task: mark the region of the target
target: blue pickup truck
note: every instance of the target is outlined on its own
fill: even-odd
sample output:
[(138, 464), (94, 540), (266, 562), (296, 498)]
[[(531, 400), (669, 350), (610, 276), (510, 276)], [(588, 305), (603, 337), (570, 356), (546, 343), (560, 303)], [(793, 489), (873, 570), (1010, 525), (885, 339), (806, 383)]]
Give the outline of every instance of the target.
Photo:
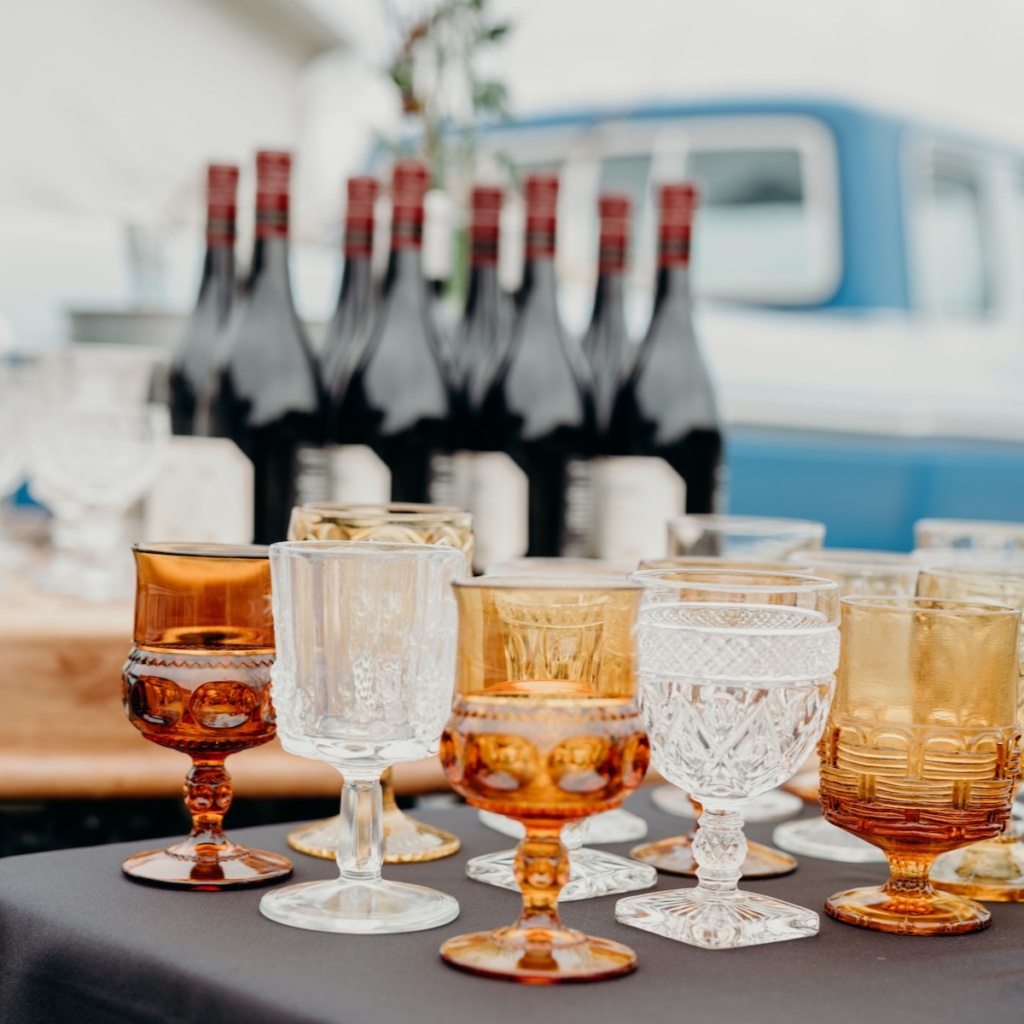
[(483, 134), (484, 153), (510, 155), (522, 170), (557, 169), (563, 181), (558, 263), (565, 317), (577, 331), (584, 325), (595, 274), (596, 198), (601, 190), (627, 190), (635, 197), (629, 314), (638, 335), (646, 322), (655, 268), (654, 185), (684, 176), (700, 180), (704, 198), (695, 228), (693, 268), (698, 329), (713, 373), (727, 430), (730, 512), (808, 517), (827, 523), (829, 545), (909, 549), (914, 521), (925, 516), (1024, 520), (1024, 154), (993, 141), (846, 102), (762, 98), (558, 113), (495, 126)]

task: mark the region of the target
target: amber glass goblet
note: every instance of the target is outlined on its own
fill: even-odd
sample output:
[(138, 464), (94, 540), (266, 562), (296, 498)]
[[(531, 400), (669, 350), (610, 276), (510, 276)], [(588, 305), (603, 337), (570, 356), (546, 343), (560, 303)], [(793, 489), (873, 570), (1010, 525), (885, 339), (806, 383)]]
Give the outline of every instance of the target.
[(232, 784), (223, 762), (229, 755), (270, 741), (276, 733), (269, 684), (275, 649), (269, 560), (266, 548), (207, 544), (152, 544), (133, 547), (137, 576), (133, 646), (123, 671), (124, 708), (131, 722), (149, 741), (184, 752), (192, 758), (183, 796), (193, 821), (189, 837), (171, 847), (135, 854), (122, 864), (124, 872), (135, 879), (166, 886), (193, 889), (221, 889), (263, 883), (290, 874), (292, 863), (277, 854), (250, 849), (230, 841), (223, 831), (223, 819), (232, 801)]
[[(699, 828), (698, 822), (703, 810), (701, 806), (693, 797), (671, 784), (655, 787), (651, 795), (652, 803), (665, 813), (694, 820), (695, 826), (689, 833), (639, 845), (631, 849), (631, 857), (665, 872), (690, 877), (696, 877), (697, 863), (693, 855), (693, 841)], [(639, 569), (715, 569), (792, 572), (810, 572), (810, 568), (783, 561), (764, 561), (724, 557), (673, 556), (663, 558), (642, 560)], [(764, 844), (748, 841), (745, 858), (741, 867), (741, 878), (768, 878), (785, 876), (798, 867), (796, 859), (789, 854)], [(802, 809), (802, 801), (781, 790), (772, 790), (744, 808), (745, 820), (771, 820), (797, 813)], [(806, 530), (808, 537), (816, 537), (818, 530)]]
[(885, 885), (839, 892), (826, 900), (826, 911), (837, 920), (875, 930), (914, 935), (957, 934), (979, 930), (990, 924), (989, 910), (965, 897), (935, 890), (928, 879), (930, 869), (938, 854), (999, 835), (1007, 820), (1020, 764), (1018, 716), (1018, 610), (1003, 606), (925, 598), (846, 597), (842, 602), (842, 647), (836, 695), (820, 745), (820, 797), (825, 818), (880, 847), (889, 860), (890, 876)]
[[(358, 505), (316, 503), (298, 506), (292, 510), (288, 540), (377, 541), (437, 545), (457, 548), (463, 552), (468, 566), (472, 564), (474, 541), (472, 514), (459, 509), (426, 504), (402, 503), (383, 505)], [(384, 863), (423, 862), (450, 856), (459, 850), (460, 842), (457, 836), (445, 830), (418, 820), (398, 809), (390, 767), (382, 776)], [(289, 845), (301, 852), (328, 860), (335, 859), (339, 828), (347, 827), (339, 816), (301, 826), (288, 834)]]
[[(932, 866), (930, 880), (937, 888), (987, 902), (1024, 902), (1024, 840), (1011, 817), (1001, 836), (940, 855)], [(969, 567), (921, 569), (918, 585), (918, 596), (944, 599), (998, 603), (1019, 609), (1024, 608), (1024, 564), (1019, 568), (993, 568)], [(1024, 725), (1024, 686), (1018, 696), (1018, 720)], [(1024, 649), (1019, 663), (1024, 670)]]
[(636, 702), (632, 628), (641, 591), (635, 584), (603, 578), (483, 577), (454, 584), (459, 611), (459, 645), (455, 700), (442, 740), (441, 759), (453, 787), (472, 805), (519, 820), (526, 831), (516, 851), (515, 876), (523, 895), (519, 918), (508, 927), (451, 938), (440, 949), (449, 964), (471, 972), (529, 983), (594, 980), (628, 973), (635, 968), (636, 956), (628, 947), (565, 927), (558, 914), (558, 894), (569, 878), (569, 859), (561, 837), (562, 825), (617, 806), (639, 784), (648, 764), (648, 745)]

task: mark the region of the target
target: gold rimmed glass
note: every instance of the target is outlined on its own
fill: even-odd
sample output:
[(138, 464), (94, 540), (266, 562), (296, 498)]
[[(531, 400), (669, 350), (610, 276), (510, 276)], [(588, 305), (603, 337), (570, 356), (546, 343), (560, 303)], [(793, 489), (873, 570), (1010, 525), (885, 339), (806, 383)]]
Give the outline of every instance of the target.
[[(298, 506), (292, 510), (288, 540), (377, 541), (447, 546), (462, 550), (468, 566), (472, 564), (474, 541), (472, 515), (464, 510), (429, 504), (395, 503), (384, 505), (361, 505), (315, 503)], [(428, 861), (450, 856), (460, 849), (459, 838), (448, 831), (420, 821), (399, 809), (389, 768), (382, 776), (384, 847), (384, 861), (389, 864)], [(288, 835), (288, 844), (298, 851), (328, 860), (334, 860), (341, 820), (338, 816), (301, 826)]]
[(522, 911), (511, 926), (452, 938), (441, 946), (445, 961), (465, 971), (529, 983), (593, 980), (629, 973), (637, 961), (630, 948), (565, 927), (559, 918), (558, 897), (569, 876), (569, 859), (561, 837), (563, 825), (618, 806), (640, 782), (648, 763), (648, 745), (637, 704), (632, 634), (641, 589), (621, 579), (508, 576), (479, 578), (454, 584), (459, 610), (459, 645), (455, 699), (442, 742), (442, 762), (453, 786), (472, 805), (518, 819), (526, 833), (516, 852), (515, 875), (522, 892)]
[(910, 597), (847, 597), (842, 600), (842, 648), (835, 699), (820, 744), (822, 808), (826, 819), (879, 846), (889, 860), (890, 878), (884, 885), (840, 892), (826, 900), (826, 911), (839, 921), (875, 930), (912, 935), (958, 934), (979, 930), (991, 923), (988, 910), (968, 898), (934, 889), (927, 876), (938, 855), (999, 834), (1007, 820), (1020, 764), (1018, 713), (1019, 611), (1005, 606)]
[(207, 544), (141, 544), (133, 547), (137, 577), (133, 644), (122, 676), (124, 705), (128, 718), (147, 740), (188, 754), (193, 762), (185, 783), (184, 798), (193, 822), (189, 837), (170, 847), (136, 854), (122, 863), (128, 876), (157, 885), (197, 890), (217, 890), (263, 883), (289, 875), (293, 865), (282, 856), (241, 846), (224, 835), (223, 820), (233, 799), (232, 783), (223, 763), (228, 756), (271, 741), (276, 731), (270, 696), (270, 677), (275, 655), (275, 637), (271, 606), (271, 575), (266, 547)]
[[(1010, 818), (1003, 833), (998, 837), (941, 855), (932, 866), (930, 879), (937, 888), (986, 902), (1024, 902), (1024, 839)], [(923, 597), (1004, 604), (1019, 609), (1024, 608), (1024, 566), (1017, 568), (994, 568), (966, 567), (921, 569), (917, 593)], [(1018, 698), (1018, 718), (1024, 725), (1024, 686)], [(1021, 666), (1024, 670), (1024, 650), (1021, 651)]]

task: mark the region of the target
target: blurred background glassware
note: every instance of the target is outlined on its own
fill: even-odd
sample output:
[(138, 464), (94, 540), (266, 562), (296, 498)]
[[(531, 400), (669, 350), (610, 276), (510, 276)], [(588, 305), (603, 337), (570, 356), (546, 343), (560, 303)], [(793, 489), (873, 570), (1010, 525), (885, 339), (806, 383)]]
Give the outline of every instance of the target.
[[(812, 574), (834, 580), (838, 584), (840, 596), (914, 596), (920, 566), (911, 554), (855, 549), (825, 549), (815, 552), (801, 552), (793, 558), (802, 564), (809, 564)], [(773, 833), (773, 841), (782, 848), (793, 853), (842, 862), (884, 862), (885, 857), (880, 849), (855, 835), (830, 823), (820, 815), (815, 818), (786, 822), (776, 827)], [(817, 790), (815, 770), (813, 790)]]
[[(692, 797), (672, 784), (655, 787), (651, 795), (652, 804), (665, 813), (695, 821), (694, 829), (684, 835), (674, 836), (636, 847), (631, 852), (631, 856), (668, 873), (695, 877), (697, 865), (692, 852), (692, 842), (698, 828), (697, 822), (701, 814), (701, 807)], [(786, 561), (768, 561), (727, 557), (695, 556), (674, 556), (640, 561), (640, 569), (697, 569), (774, 571), (787, 573), (802, 572), (810, 573), (810, 568)], [(748, 841), (746, 853), (741, 869), (741, 876), (747, 878), (779, 877), (790, 873), (797, 868), (797, 860), (785, 852), (760, 843)], [(777, 788), (748, 802), (743, 807), (744, 821), (776, 820), (798, 813), (802, 808), (801, 798)]]
[[(472, 563), (474, 544), (473, 522), (471, 514), (461, 509), (418, 503), (364, 504), (312, 503), (293, 508), (288, 531), (289, 540), (377, 541), (454, 547), (464, 553), (467, 569)], [(399, 863), (427, 861), (452, 855), (461, 847), (458, 837), (448, 831), (420, 821), (399, 809), (389, 768), (382, 776), (383, 800), (384, 863)], [(325, 859), (335, 859), (339, 829), (345, 825), (338, 816), (296, 828), (288, 836), (289, 845), (301, 852)]]
[(106, 600), (131, 595), (131, 563), (127, 556), (128, 513), (157, 481), (171, 428), (166, 405), (149, 401), (162, 356), (146, 346), (73, 344), (45, 353), (37, 362), (32, 377), (33, 410), (29, 423), (29, 484), (32, 495), (53, 511), (51, 560), (35, 574), (35, 583), (44, 589), (70, 594), (89, 600)]
[[(987, 902), (1024, 902), (1024, 840), (1011, 818), (1000, 836), (940, 855), (932, 865), (930, 879), (935, 888)], [(925, 568), (920, 571), (917, 595), (928, 598), (995, 603), (1021, 609), (1024, 605), (1024, 562), (1018, 567), (998, 567), (960, 566), (953, 568)], [(1024, 726), (1024, 685), (1018, 695), (1018, 719)], [(1024, 669), (1024, 648), (1019, 663)]]
[(203, 544), (156, 544), (133, 546), (137, 572), (134, 642), (123, 672), (124, 706), (129, 719), (148, 741), (187, 753), (192, 759), (183, 797), (193, 820), (188, 838), (170, 847), (136, 854), (123, 862), (123, 871), (133, 878), (167, 887), (213, 890), (259, 884), (291, 874), (292, 864), (282, 856), (241, 846), (226, 837), (222, 825), (234, 793), (224, 763), (227, 756), (270, 741), (276, 732), (269, 683), (275, 648), (274, 623), (271, 612), (270, 569), (266, 547)]
[(636, 626), (640, 702), (651, 739), (653, 764), (663, 775), (693, 795), (704, 808), (693, 846), (699, 884), (694, 889), (657, 892), (619, 899), (615, 917), (623, 923), (704, 948), (730, 948), (805, 937), (818, 932), (818, 916), (813, 911), (737, 887), (746, 847), (741, 812), (744, 799), (777, 786), (797, 769), (821, 733), (831, 699), (839, 646), (837, 585), (831, 580), (780, 573), (702, 570), (636, 572), (631, 578), (647, 587)]
[(343, 775), (341, 815), (350, 826), (336, 831), (339, 878), (284, 887), (264, 895), (259, 908), (267, 918), (293, 927), (341, 933), (390, 933), (422, 930), (448, 923), (459, 914), (458, 902), (449, 895), (421, 886), (382, 880), (383, 846), (381, 772), (395, 762), (418, 760), (437, 753), (452, 694), (456, 646), (456, 608), (450, 585), (469, 570), (461, 549), (444, 546), (372, 542), (290, 541), (271, 546), (274, 615), (279, 653), (272, 676), (279, 737), (288, 752), (330, 763)]
[(441, 948), (441, 956), (452, 965), (471, 972), (532, 983), (598, 979), (630, 972), (637, 959), (630, 948), (563, 927), (558, 914), (559, 895), (569, 876), (569, 862), (561, 834), (564, 824), (618, 805), (640, 783), (648, 763), (648, 745), (637, 706), (632, 631), (641, 589), (628, 581), (597, 576), (568, 578), (549, 576), (482, 577), (458, 583), (455, 588), (459, 609), (459, 650), (456, 694), (442, 743), (442, 761), (453, 787), (473, 805), (513, 817), (524, 825), (526, 834), (516, 852), (515, 876), (522, 890), (522, 911), (513, 926), (451, 938)]
[(25, 419), (28, 414), (28, 405), (25, 401), (22, 376), (18, 367), (0, 358), (0, 571), (12, 570), (23, 564), (27, 556), (27, 551), (8, 536), (4, 528), (2, 509), (3, 503), (22, 481), (27, 461), (28, 432)]
[[(621, 807), (591, 816), (563, 828), (563, 840), (569, 850), (571, 867), (570, 882), (560, 896), (563, 901), (595, 894), (576, 882), (585, 870), (586, 855), (579, 852), (583, 844), (605, 844), (634, 841), (644, 838), (649, 830), (645, 819)], [(624, 579), (636, 566), (604, 559), (525, 556), (485, 566), (484, 576), (526, 575), (594, 575)], [(525, 834), (522, 825), (515, 820), (487, 810), (479, 810), (481, 824), (519, 840)], [(506, 887), (518, 889), (512, 876), (512, 861), (509, 857), (507, 874), (498, 876), (505, 878)], [(602, 860), (606, 868), (615, 869), (620, 858), (611, 859), (607, 854)], [(630, 872), (635, 867), (627, 862)], [(598, 865), (591, 861), (591, 870)]]
[(820, 549), (824, 542), (826, 526), (816, 521), (754, 516), (714, 515), (691, 515), (673, 517), (668, 523), (668, 555), (723, 558), (732, 560), (783, 561), (796, 552)]
[(1024, 564), (1024, 522), (1008, 522), (930, 518), (918, 520), (914, 525), (915, 555), (922, 565), (937, 564)]
[(821, 744), (821, 803), (826, 819), (880, 846), (889, 861), (890, 878), (884, 885), (839, 892), (826, 901), (826, 913), (840, 921), (874, 930), (915, 935), (960, 934), (985, 928), (991, 921), (988, 909), (970, 899), (934, 889), (927, 875), (937, 855), (999, 834), (1007, 820), (1020, 766), (1018, 712), (1020, 611), (1005, 606), (909, 597), (847, 597), (842, 600), (842, 649), (835, 697)]

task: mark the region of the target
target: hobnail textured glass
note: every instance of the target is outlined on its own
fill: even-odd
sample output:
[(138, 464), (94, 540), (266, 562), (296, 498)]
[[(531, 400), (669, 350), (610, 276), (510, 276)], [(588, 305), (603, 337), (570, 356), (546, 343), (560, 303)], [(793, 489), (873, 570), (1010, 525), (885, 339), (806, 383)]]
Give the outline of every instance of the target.
[(122, 673), (125, 713), (147, 740), (186, 753), (193, 759), (183, 795), (192, 819), (191, 835), (170, 847), (136, 854), (123, 863), (124, 872), (135, 879), (169, 887), (212, 890), (263, 883), (289, 874), (293, 867), (285, 857), (235, 844), (223, 832), (223, 820), (234, 794), (224, 763), (227, 756), (272, 740), (275, 730), (269, 683), (276, 642), (270, 604), (270, 573), (266, 548), (205, 544), (136, 545), (133, 550), (137, 568), (134, 643)]
[[(292, 509), (288, 540), (380, 541), (453, 547), (463, 551), (467, 565), (472, 565), (474, 538), (472, 515), (464, 510), (428, 504), (398, 503), (383, 505), (355, 505), (311, 502)], [(460, 849), (459, 838), (448, 831), (418, 820), (398, 808), (392, 782), (392, 774), (389, 769), (382, 777), (384, 863), (403, 863), (427, 861), (452, 855)], [(334, 859), (339, 829), (347, 827), (341, 818), (334, 817), (298, 827), (288, 835), (288, 844), (301, 852), (326, 859)]]
[(436, 753), (452, 694), (456, 622), (450, 583), (467, 572), (462, 552), (448, 547), (370, 542), (299, 541), (272, 545), (273, 600), (279, 655), (272, 674), (281, 743), (289, 752), (331, 763), (343, 775), (342, 820), (348, 825), (336, 834), (339, 878), (276, 889), (261, 900), (260, 912), (279, 923), (319, 931), (358, 933), (408, 932), (443, 925), (459, 914), (454, 898), (426, 887), (382, 880), (383, 857), (381, 772), (395, 762), (421, 759)]
[[(937, 888), (986, 902), (1024, 902), (1024, 840), (1019, 829), (1011, 818), (1000, 836), (965, 848), (940, 855), (932, 866), (930, 879)], [(917, 592), (924, 597), (969, 601), (993, 602), (1020, 609), (1024, 606), (1024, 566), (1017, 568), (994, 568), (964, 567), (952, 569), (922, 569)], [(1024, 685), (1019, 694), (1018, 721), (1024, 724)], [(1020, 666), (1024, 670), (1024, 647), (1020, 653)]]
[(648, 747), (637, 704), (632, 632), (640, 591), (636, 584), (593, 576), (576, 578), (508, 576), (461, 582), (456, 588), (460, 612), (457, 692), (442, 746), (442, 761), (453, 787), (474, 806), (507, 816), (523, 824), (526, 833), (514, 855), (514, 877), (523, 895), (522, 913), (512, 926), (452, 938), (441, 947), (441, 957), (454, 966), (476, 973), (531, 983), (590, 980), (624, 974), (635, 968), (635, 954), (627, 947), (563, 927), (556, 906), (572, 871), (561, 834), (563, 825), (618, 806), (639, 783), (647, 767)]
[(967, 898), (933, 889), (928, 873), (938, 854), (998, 835), (1007, 820), (1020, 764), (1018, 713), (1018, 610), (1002, 606), (919, 598), (846, 597), (843, 601), (843, 644), (834, 703), (820, 744), (822, 808), (826, 819), (878, 846), (889, 859), (890, 877), (886, 885), (840, 892), (826, 900), (826, 911), (839, 921), (881, 931), (918, 935), (957, 934), (983, 929), (991, 920), (987, 909)]
[(631, 897), (618, 901), (615, 916), (623, 923), (704, 948), (732, 948), (815, 935), (819, 919), (812, 911), (736, 887), (746, 850), (740, 808), (746, 799), (777, 786), (795, 773), (820, 733), (831, 696), (839, 645), (835, 582), (781, 573), (696, 570), (638, 572), (631, 577), (649, 586), (636, 628), (641, 707), (650, 738), (654, 766), (668, 779), (695, 796), (704, 808), (693, 844), (698, 887)]

